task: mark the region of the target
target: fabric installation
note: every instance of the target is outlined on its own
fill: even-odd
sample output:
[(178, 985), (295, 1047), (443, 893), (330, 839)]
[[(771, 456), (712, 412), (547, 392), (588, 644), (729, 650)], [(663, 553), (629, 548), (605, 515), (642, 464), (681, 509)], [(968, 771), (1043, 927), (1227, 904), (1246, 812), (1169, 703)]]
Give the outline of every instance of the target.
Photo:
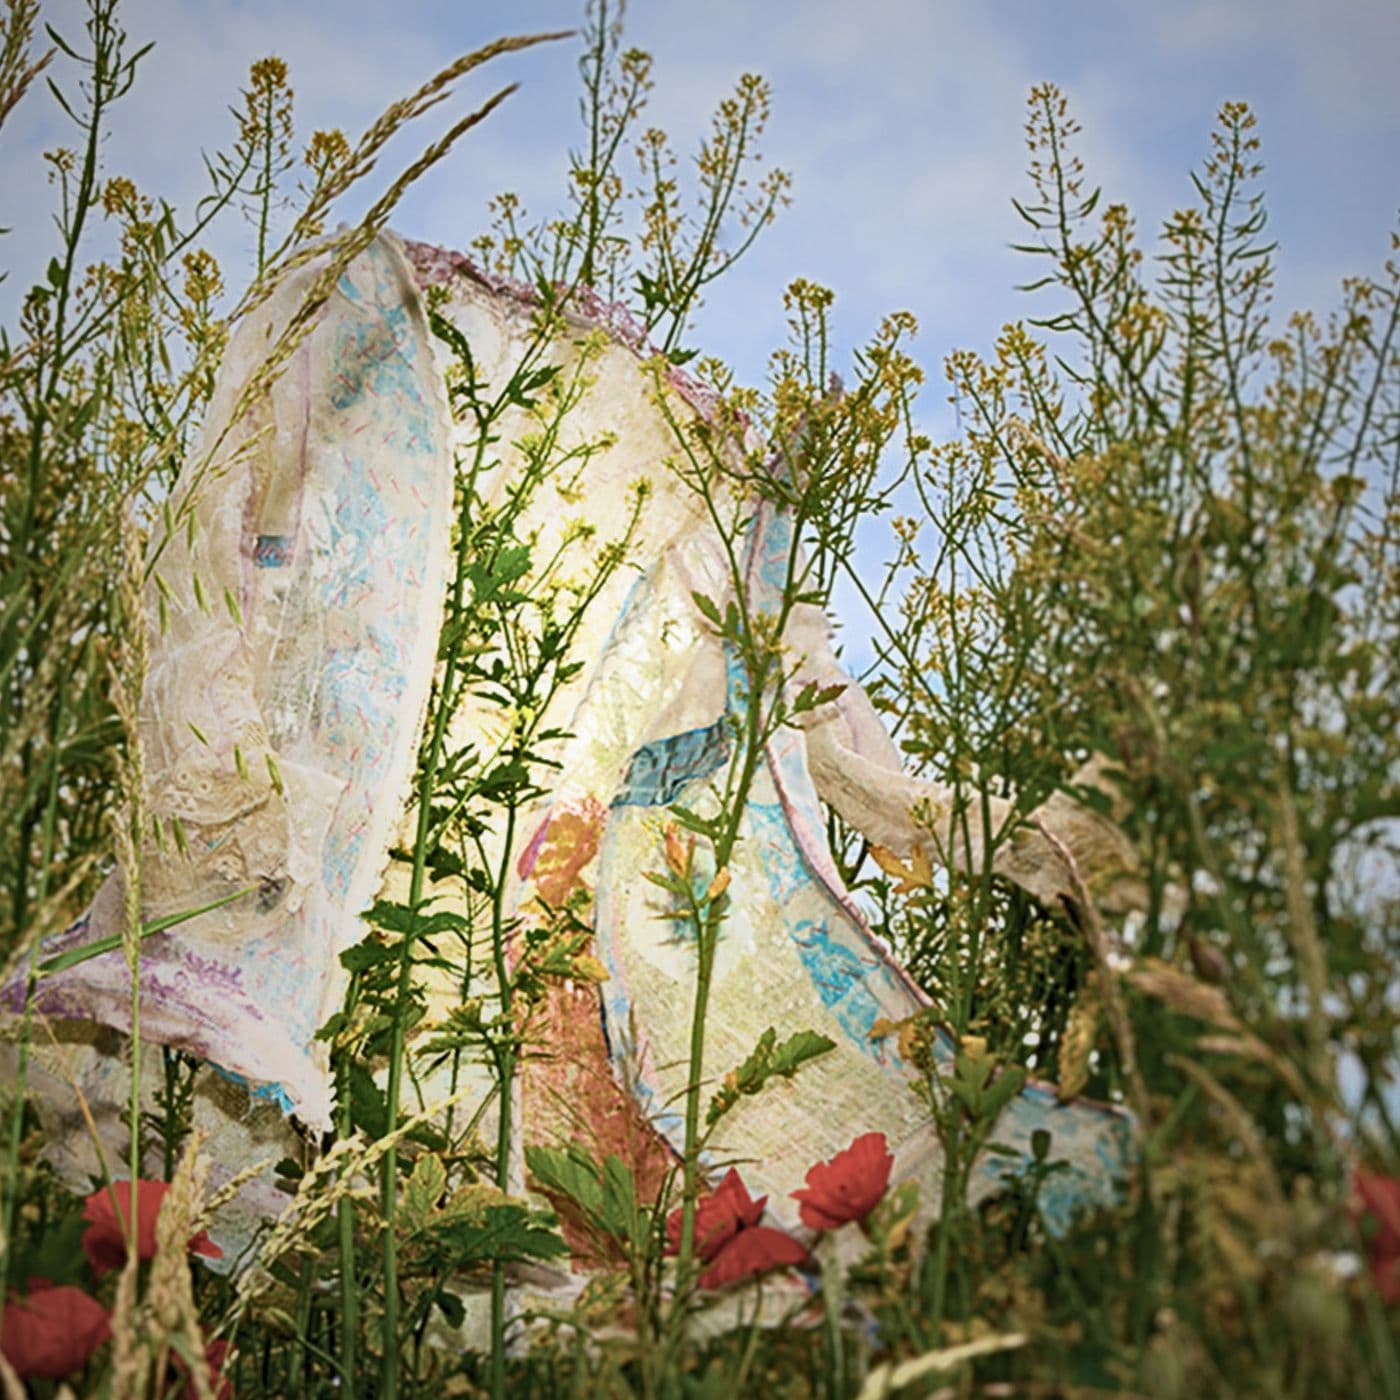
[[(148, 676), (142, 718), (149, 814), (179, 824), (187, 850), (147, 851), (142, 906), (149, 919), (247, 894), (143, 942), (140, 1025), (145, 1042), (180, 1047), (211, 1063), (198, 1108), (225, 1173), (271, 1151), (291, 1113), (313, 1130), (328, 1127), (334, 1100), (325, 1045), (314, 1034), (344, 1000), (342, 952), (365, 936), (360, 916), (378, 895), (403, 899), (405, 875), (389, 851), (412, 840), (412, 781), (436, 659), (452, 537), (455, 462), (473, 427), (453, 420), (444, 386), (446, 348), (429, 330), (423, 291), (431, 286), (468, 344), (481, 383), (503, 385), (540, 326), (532, 290), (486, 277), (459, 256), (381, 236), (353, 261), (281, 373), (249, 401), (245, 391), (331, 253), (301, 265), (233, 335), (203, 433), (174, 503), (182, 527), (153, 562)], [(548, 792), (521, 821), (508, 905), (524, 920), (540, 902), (586, 908), (606, 982), (553, 987), (535, 1019), (519, 1088), (523, 1139), (620, 1153), (649, 1190), (680, 1151), (695, 949), (662, 915), (669, 896), (643, 877), (660, 867), (669, 809), (697, 805), (731, 757), (727, 715), (739, 702), (732, 661), (692, 598), (733, 596), (723, 541), (692, 490), (670, 469), (680, 425), (713, 410), (707, 390), (672, 371), (661, 411), (641, 332), (620, 309), (578, 296), (545, 354), (567, 371), (586, 355), (586, 391), (562, 431), (612, 444), (540, 488), (517, 527), (547, 559), (584, 523), (600, 545), (623, 536), (640, 485), (647, 497), (624, 565), (608, 576), (572, 644), (582, 668), (551, 701)], [(883, 1130), (896, 1156), (895, 1179), (917, 1178), (928, 1209), (939, 1197), (939, 1148), (893, 1037), (871, 1037), (877, 1021), (902, 1022), (927, 1000), (866, 926), (827, 849), (824, 803), (870, 839), (900, 854), (946, 842), (950, 789), (907, 775), (868, 697), (840, 668), (826, 617), (802, 605), (783, 638), (804, 680), (845, 685), (837, 700), (772, 738), (744, 814), (707, 1020), (707, 1074), (738, 1066), (766, 1028), (818, 1031), (837, 1048), (733, 1111), (714, 1147), (715, 1162), (739, 1161), (752, 1194), (767, 1193), (774, 1223), (801, 1232), (790, 1190), (858, 1133)], [(92, 1168), (69, 1085), (79, 1083), (118, 1143), (121, 1060), (111, 1033), (129, 1030), (130, 974), (117, 950), (40, 981), (35, 1006), (64, 1029), (39, 1074), (60, 1164), (74, 1176)], [(1007, 1108), (994, 1137), (1029, 1161), (1031, 1133), (1046, 1127), (1068, 1169), (1047, 1177), (1039, 1200), (1048, 1220), (1062, 1225), (1076, 1206), (1110, 1199), (1126, 1169), (1126, 1117), (1029, 1086)], [(1132, 899), (1131, 854), (1109, 823), (1060, 796), (1036, 815), (1074, 854), (1109, 907)], [(1000, 848), (995, 868), (1049, 902), (1070, 891), (1061, 857), (1034, 825)], [(771, 603), (791, 524), (766, 506), (753, 512), (744, 548), (745, 589), (753, 607)], [(41, 950), (46, 958), (119, 929), (123, 891), (113, 875), (83, 918)], [(501, 428), (486, 499), (501, 502), (519, 474), (524, 408)], [(498, 708), (469, 700), (453, 718), (453, 743), (490, 747), (504, 722)], [(1016, 1163), (1002, 1155), (980, 1165), (972, 1194), (994, 1191)], [(429, 984), (429, 1023), (457, 1002), (457, 979)], [(248, 1212), (274, 1208), (274, 1194), (244, 1192)]]

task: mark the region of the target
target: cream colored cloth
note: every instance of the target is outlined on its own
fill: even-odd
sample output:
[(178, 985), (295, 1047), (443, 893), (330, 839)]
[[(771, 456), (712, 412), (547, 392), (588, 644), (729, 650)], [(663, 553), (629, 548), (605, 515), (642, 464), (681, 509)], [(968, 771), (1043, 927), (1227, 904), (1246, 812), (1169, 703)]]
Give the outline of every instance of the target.
[[(452, 424), (442, 386), (446, 350), (429, 336), (416, 282), (444, 289), (443, 313), (466, 335), (483, 389), (498, 392), (540, 330), (530, 290), (485, 280), (454, 254), (398, 243), (385, 235), (355, 261), (287, 370), (226, 434), (229, 411), (321, 264), (303, 267), (233, 337), (200, 451), (219, 446), (189, 499), (198, 528), (159, 559), (143, 725), (152, 813), (181, 820), (192, 855), (147, 852), (146, 912), (154, 916), (255, 884), (255, 893), (147, 941), (143, 957), (142, 1036), (190, 1050), (317, 1129), (328, 1124), (331, 1096), (324, 1047), (312, 1037), (345, 994), (339, 953), (364, 935), (359, 916), (376, 892), (402, 900), (406, 877), (386, 852), (412, 832), (406, 801), (437, 647), (451, 518), (453, 456), (474, 449), (471, 418)], [(572, 644), (581, 667), (544, 716), (550, 791), (523, 817), (507, 908), (524, 913), (538, 894), (587, 890), (609, 979), (600, 992), (613, 1071), (662, 1140), (679, 1148), (676, 1096), (684, 1086), (695, 955), (662, 915), (667, 897), (642, 877), (662, 866), (662, 831), (671, 803), (698, 804), (728, 758), (726, 715), (736, 704), (729, 659), (692, 599), (697, 590), (723, 603), (733, 590), (720, 538), (693, 492), (668, 465), (678, 448), (635, 328), (615, 309), (587, 302), (541, 353), (581, 395), (552, 440), (552, 470), (515, 527), (536, 561), (569, 558), (584, 579), (627, 530), (639, 489), (647, 497), (623, 560), (594, 599)], [(710, 1009), (706, 1078), (734, 1069), (766, 1028), (821, 1030), (837, 1048), (730, 1115), (714, 1159), (734, 1160), (781, 1225), (797, 1226), (792, 1191), (808, 1166), (879, 1128), (934, 1204), (941, 1180), (937, 1144), (910, 1083), (913, 1071), (870, 1026), (914, 1014), (926, 1000), (864, 924), (825, 845), (823, 802), (876, 843), (906, 856), (917, 842), (959, 864), (961, 843), (950, 840), (951, 789), (907, 776), (872, 704), (835, 658), (825, 616), (799, 607), (784, 639), (804, 678), (845, 685), (838, 701), (772, 741), (745, 818)], [(1110, 1199), (1123, 1164), (1123, 1116), (1035, 1088), (1012, 1103), (997, 1134), (1028, 1160), (1030, 1133), (1048, 1125), (1071, 1169), (1049, 1180), (1041, 1206), (1064, 1220), (1076, 1204)], [(1060, 796), (1036, 813), (1111, 906), (1133, 901), (1132, 853), (1114, 826)], [(38, 1005), (52, 1016), (127, 1028), (126, 968), (115, 953), (43, 982)], [(1050, 904), (1075, 892), (1058, 851), (1031, 826), (1000, 848), (994, 868)], [(498, 506), (521, 479), (523, 450), (535, 450), (549, 404), (511, 410), (499, 424), (486, 503)], [(221, 1093), (200, 1099), (230, 1172), (277, 1136), (264, 1110), (241, 1140)], [(478, 696), (454, 716), (449, 743), (492, 753), (512, 718)], [(786, 549), (786, 521), (764, 507), (747, 536), (750, 598), (763, 605), (765, 554)], [(120, 894), (111, 884), (52, 952), (112, 929)], [(675, 373), (664, 388), (670, 416), (683, 425), (710, 407), (705, 392)], [(85, 1047), (72, 1066), (90, 1094), (113, 1092), (114, 1071)], [(453, 973), (427, 986), (432, 1014), (452, 1008), (461, 978)], [(54, 1142), (71, 1173), (92, 1163), (78, 1142)], [(973, 1193), (994, 1189), (1003, 1168), (989, 1161)], [(445, 1086), (428, 1076), (418, 1086), (426, 1102)], [(1010, 806), (993, 802), (992, 821), (1009, 821)], [(436, 891), (473, 915), (455, 888)], [(591, 992), (577, 1014), (597, 1018)]]

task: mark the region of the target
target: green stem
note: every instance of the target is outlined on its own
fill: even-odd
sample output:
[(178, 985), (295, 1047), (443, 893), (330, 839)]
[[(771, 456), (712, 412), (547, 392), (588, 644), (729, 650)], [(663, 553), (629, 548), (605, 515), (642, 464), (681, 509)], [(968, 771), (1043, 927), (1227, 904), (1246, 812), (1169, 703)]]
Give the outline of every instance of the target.
[(296, 1396), (302, 1393), (306, 1376), (306, 1356), (312, 1303), (313, 1257), (309, 1252), (302, 1256), (298, 1277), (296, 1312), (296, 1337), (298, 1345), (289, 1358), (287, 1381), (289, 1396)]
[(826, 1389), (829, 1400), (839, 1400), (845, 1392), (845, 1362), (841, 1320), (844, 1283), (840, 1264), (833, 1251), (822, 1260), (822, 1285), (825, 1327), (826, 1363), (827, 1368)]
[[(397, 1143), (384, 1152), (381, 1177), (384, 1224), (383, 1261), (385, 1297), (382, 1334), (381, 1393), (385, 1400), (394, 1400), (397, 1390), (399, 1306), (395, 1222), (397, 1198)], [(422, 901), (431, 818), (431, 805), (451, 711), (445, 693), (455, 676), (459, 647), (454, 643), (445, 661), (443, 687), (436, 709), (431, 740), (420, 777), (417, 818), (408, 903), (416, 915)], [(396, 1000), (394, 1008), (386, 1099), (386, 1126), (391, 1133), (397, 1126), (402, 1083), (405, 1034), (404, 1008), (411, 990), (414, 933), (405, 933), (400, 944)]]
[(698, 960), (695, 1003), (693, 1008), (688, 1063), (683, 1161), (682, 1227), (678, 1265), (681, 1280), (689, 1278), (694, 1256), (694, 1230), (698, 1185), (698, 1153), (700, 1092), (703, 1075), (705, 1024), (713, 966), (714, 946), (706, 926), (702, 926)]
[[(503, 1191), (508, 1190), (513, 1128), (513, 1077), (516, 1061), (516, 1049), (511, 1019), (513, 1011), (513, 987), (507, 960), (504, 898), (508, 880), (515, 831), (516, 807), (513, 800), (507, 808), (501, 865), (492, 892), (492, 953), (501, 1005), (501, 1023), (504, 1040), (496, 1052), (500, 1098), (496, 1150), (496, 1186)], [(491, 1393), (494, 1400), (505, 1400), (505, 1362), (506, 1298), (504, 1261), (495, 1257), (492, 1264), (491, 1335)]]
[(947, 1109), (953, 1116), (945, 1147), (945, 1158), (942, 1197), (933, 1268), (933, 1296), (930, 1308), (930, 1332), (936, 1345), (940, 1339), (946, 1305), (949, 1253), (952, 1230), (961, 1206), (962, 1176), (960, 1165), (960, 1108), (954, 1103)]
[[(6, 1155), (3, 1212), (3, 1256), (0, 1260), (0, 1316), (2, 1320), (8, 1279), (19, 1178), (19, 1157), (22, 1138), (34, 992), (37, 979), (38, 938), (30, 946), (13, 1107)], [(36, 908), (42, 911), (47, 895), (49, 872), (52, 867), (58, 790), (59, 760), (56, 751), (48, 773), (50, 781), (45, 814), (43, 852), (36, 894)], [(54, 730), (56, 739), (61, 739), (67, 694), (64, 678), (60, 672)]]
[[(341, 1306), (339, 1360), (340, 1379), (346, 1396), (357, 1394), (357, 1344), (359, 1324), (354, 1235), (354, 1203), (343, 1195), (337, 1205), (337, 1216)], [(341, 1138), (348, 1137), (351, 1130), (347, 1088), (344, 1095), (345, 1103), (339, 1128)]]
[[(337, 1244), (341, 1308), (338, 1359), (341, 1384), (346, 1396), (357, 1394), (357, 1350), (359, 1331), (359, 1302), (357, 1293), (354, 1206), (349, 1195), (342, 1195), (337, 1204)], [(339, 1141), (346, 1141), (353, 1132), (351, 1093), (346, 1070), (346, 1052), (342, 1049), (336, 1056), (337, 1095), (336, 1134)], [(352, 974), (345, 1001), (347, 1020), (355, 1007), (359, 991), (359, 974)], [(342, 1179), (349, 1168), (342, 1168)]]

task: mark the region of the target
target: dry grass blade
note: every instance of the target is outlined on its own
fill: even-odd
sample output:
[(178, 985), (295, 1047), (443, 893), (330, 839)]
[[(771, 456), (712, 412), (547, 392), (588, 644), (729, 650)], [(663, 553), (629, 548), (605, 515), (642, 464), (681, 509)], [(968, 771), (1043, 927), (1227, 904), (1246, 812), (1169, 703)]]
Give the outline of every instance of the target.
[(244, 1185), (260, 1176), (273, 1165), (272, 1158), (263, 1158), (250, 1163), (241, 1168), (217, 1190), (209, 1194), (191, 1222), (191, 1235), (206, 1229), (213, 1224), (219, 1211), (234, 1200)]
[(274, 1282), (270, 1266), (306, 1240), (315, 1227), (332, 1214), (340, 1200), (371, 1189), (358, 1184), (390, 1149), (478, 1091), (472, 1085), (426, 1108), (421, 1114), (403, 1120), (396, 1131), (367, 1144), (359, 1135), (337, 1141), (303, 1176), (296, 1192), (264, 1240), (253, 1263), (240, 1277), (232, 1313), (241, 1316)]
[(901, 1389), (930, 1376), (953, 1369), (978, 1357), (1024, 1347), (1030, 1339), (1027, 1333), (1008, 1333), (1000, 1335), (978, 1338), (972, 1341), (932, 1351), (897, 1364), (884, 1363), (871, 1370), (856, 1400), (884, 1400)]
[(188, 1246), (200, 1215), (209, 1162), (198, 1155), (204, 1137), (197, 1128), (192, 1132), (163, 1201), (156, 1221), (156, 1253), (152, 1264), (148, 1292), (148, 1306), (155, 1322), (158, 1348), (157, 1374), (164, 1375), (164, 1363), (173, 1342), (178, 1352), (196, 1363), (190, 1366), (190, 1378), (200, 1400), (213, 1400), (207, 1367), (197, 1363), (204, 1355), (204, 1342), (192, 1280)]
[(1099, 976), (1096, 970), (1087, 977), (1073, 1004), (1058, 1048), (1057, 1069), (1057, 1097), (1064, 1103), (1081, 1093), (1088, 1079), (1090, 1057), (1096, 1041), (1102, 1017), (1102, 998), (1098, 988)]
[(150, 1369), (150, 1359), (147, 1341), (140, 1326), (137, 1292), (139, 1260), (138, 1251), (130, 1250), (121, 1271), (109, 1323), (112, 1336), (112, 1348), (110, 1368), (110, 1393), (114, 1400), (135, 1400), (146, 1395)]
[(1170, 1054), (1165, 1057), (1168, 1063), (1192, 1080), (1222, 1112), (1233, 1133), (1257, 1168), (1273, 1199), (1281, 1202), (1283, 1193), (1260, 1130), (1238, 1099), (1202, 1066), (1181, 1056)]
[(120, 795), (113, 824), (117, 862), (123, 881), (124, 922), (122, 929), (123, 951), (134, 978), (139, 966), (142, 918), (141, 897), (141, 833), (144, 827), (144, 802), (145, 780), (140, 715), (141, 696), (147, 667), (145, 615), (141, 597), (143, 547), (139, 534), (129, 513), (124, 513), (122, 571), (118, 581), (121, 629), (115, 658), (109, 663), (112, 700), (127, 742), (118, 765)]
[(370, 172), (379, 151), (400, 128), (449, 96), (452, 83), (477, 67), (503, 54), (570, 37), (574, 31), (557, 31), (525, 36), (506, 37), (458, 58), (421, 86), (415, 93), (390, 105), (368, 128), (351, 154), (318, 194), (303, 216), (303, 220), (312, 220), (351, 185)]
[[(190, 484), (183, 497), (176, 528), (183, 528), (193, 507), (194, 493), (213, 472), (218, 454), (226, 438), (251, 407), (274, 384), (301, 343), (312, 330), (319, 313), (351, 262), (373, 241), (408, 188), (451, 150), (457, 139), (482, 121), (519, 87), (513, 83), (492, 96), (484, 105), (459, 120), (392, 183), (353, 229), (331, 241), (331, 259), (318, 274), (266, 357), (244, 386), (221, 431), (189, 478)], [(233, 314), (233, 321), (251, 312), (291, 270), (325, 253), (328, 245), (322, 242), (299, 249), (268, 269)], [(238, 450), (250, 450), (246, 442)], [(158, 547), (151, 560), (160, 557)]]
[(3, 1386), (4, 1392), (4, 1400), (26, 1400), (26, 1392), (25, 1387), (12, 1367), (0, 1352), (0, 1382)]
[(32, 63), (29, 56), (35, 22), (39, 13), (38, 0), (8, 0), (3, 27), (3, 42), (0, 46), (0, 126), (23, 97), (35, 78), (47, 67), (56, 51), (52, 47)]
[(93, 1147), (102, 1174), (104, 1186), (110, 1184), (111, 1175), (107, 1165), (101, 1137), (83, 1089), (56, 1036), (49, 1018), (41, 1012), (36, 1012), (36, 1019), (46, 1034), (54, 1053), (56, 1069), (64, 1078), (72, 1090)]
[(1294, 796), (1286, 782), (1281, 781), (1278, 788), (1279, 842), (1282, 848), (1288, 935), (1307, 994), (1306, 1033), (1309, 1072), (1315, 1084), (1322, 1087), (1333, 1082), (1328, 1046), (1329, 1028), (1325, 1002), (1327, 987), (1326, 959), (1319, 940), (1312, 904), (1307, 891), (1307, 880)]
[(1258, 1037), (1248, 1033), (1237, 1035), (1203, 1035), (1195, 1042), (1201, 1050), (1211, 1053), (1237, 1056), (1255, 1061), (1272, 1069), (1299, 1102), (1310, 1102), (1313, 1097), (1298, 1071), (1289, 1060), (1274, 1050)]
[[(250, 377), (216, 440), (210, 445), (201, 462), (185, 473), (187, 485), (176, 525), (182, 529), (191, 510), (196, 489), (209, 477), (226, 437), (261, 395), (268, 391), (313, 326), (317, 316), (346, 268), (383, 228), (406, 190), (450, 151), (460, 137), (491, 114), (519, 85), (511, 83), (457, 122), (396, 179), (353, 229), (334, 240), (332, 259), (315, 281), (258, 369)], [(268, 266), (229, 317), (230, 326), (258, 306), (290, 271), (325, 252), (326, 242), (302, 245), (307, 230), (317, 228), (330, 203), (371, 170), (375, 155), (398, 129), (447, 95), (452, 81), (498, 55), (569, 36), (572, 30), (502, 39), (458, 59), (423, 85), (413, 96), (391, 105), (369, 129), (343, 167), (343, 175), (332, 176), (316, 193), (284, 247), (269, 259)], [(162, 541), (152, 553), (147, 568), (153, 567), (163, 548)]]
[(1200, 981), (1157, 958), (1146, 957), (1127, 973), (1128, 981), (1138, 990), (1161, 1001), (1173, 1011), (1210, 1023), (1225, 1031), (1236, 1032), (1242, 1029), (1222, 989)]

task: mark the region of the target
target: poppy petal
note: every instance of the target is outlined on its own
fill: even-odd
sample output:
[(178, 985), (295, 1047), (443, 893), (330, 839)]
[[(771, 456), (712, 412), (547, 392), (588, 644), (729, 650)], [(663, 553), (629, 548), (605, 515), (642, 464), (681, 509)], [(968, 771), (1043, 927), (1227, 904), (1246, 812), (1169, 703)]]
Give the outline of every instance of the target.
[(110, 1335), (107, 1313), (100, 1304), (81, 1289), (71, 1285), (49, 1285), (23, 1298), (7, 1300), (0, 1329), (0, 1351), (21, 1378), (61, 1379), (82, 1368), (92, 1354)]
[[(736, 1170), (731, 1168), (712, 1194), (699, 1200), (696, 1205), (694, 1230), (695, 1252), (702, 1261), (709, 1262), (740, 1230), (757, 1224), (768, 1198), (764, 1196), (755, 1201), (749, 1194)], [(684, 1208), (678, 1207), (667, 1218), (667, 1255), (679, 1254)]]
[[(126, 1223), (131, 1207), (131, 1182), (123, 1180), (94, 1191), (85, 1201), (83, 1216), (89, 1223), (81, 1242), (95, 1275), (99, 1277), (123, 1265), (126, 1258)], [(139, 1179), (136, 1193), (138, 1258), (145, 1260), (155, 1257), (157, 1218), (169, 1187), (167, 1182)], [(188, 1247), (193, 1252), (208, 1258), (222, 1258), (222, 1249), (202, 1231), (190, 1239)]]
[(864, 1220), (881, 1200), (887, 1188), (893, 1161), (884, 1133), (872, 1132), (860, 1136), (827, 1162), (815, 1165), (806, 1174), (806, 1187), (790, 1193), (800, 1202), (800, 1213), (803, 1223), (814, 1229), (832, 1229), (847, 1222)]
[(764, 1273), (776, 1268), (800, 1264), (808, 1259), (808, 1252), (799, 1242), (784, 1232), (770, 1227), (756, 1226), (739, 1232), (717, 1255), (699, 1279), (700, 1288), (718, 1289)]

